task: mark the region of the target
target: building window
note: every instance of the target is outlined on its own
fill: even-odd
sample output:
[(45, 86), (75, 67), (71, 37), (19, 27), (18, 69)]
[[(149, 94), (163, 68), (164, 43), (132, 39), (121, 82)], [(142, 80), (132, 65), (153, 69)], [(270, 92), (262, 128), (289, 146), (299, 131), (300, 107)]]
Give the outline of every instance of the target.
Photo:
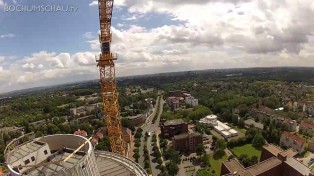
[(44, 154), (47, 155), (48, 154), (47, 150), (44, 150)]
[(26, 165), (30, 163), (29, 159), (28, 159), (24, 161), (25, 166)]
[(33, 155), (31, 158), (32, 161), (35, 161), (35, 157)]

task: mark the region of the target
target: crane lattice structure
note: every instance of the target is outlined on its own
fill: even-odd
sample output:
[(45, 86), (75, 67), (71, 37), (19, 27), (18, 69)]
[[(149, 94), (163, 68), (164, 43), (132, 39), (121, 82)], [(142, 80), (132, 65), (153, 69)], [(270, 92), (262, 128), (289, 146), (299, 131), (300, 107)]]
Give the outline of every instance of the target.
[(113, 5), (114, 0), (98, 0), (99, 10), (100, 30), (99, 39), (101, 46), (101, 53), (99, 57), (97, 66), (99, 67), (100, 71), (101, 94), (103, 101), (104, 123), (105, 123), (110, 141), (111, 151), (119, 154), (125, 156), (125, 145), (122, 137), (122, 133), (120, 117), (118, 101), (118, 95), (115, 74), (115, 65), (113, 61), (117, 59), (116, 55), (112, 54), (110, 50), (110, 46), (112, 37), (111, 30), (111, 21), (112, 17)]

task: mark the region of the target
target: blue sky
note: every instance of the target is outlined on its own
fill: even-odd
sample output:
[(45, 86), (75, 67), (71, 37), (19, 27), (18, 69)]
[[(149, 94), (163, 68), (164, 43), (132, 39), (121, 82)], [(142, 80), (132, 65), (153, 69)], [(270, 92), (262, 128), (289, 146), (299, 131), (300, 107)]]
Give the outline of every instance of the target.
[[(112, 51), (119, 56), (116, 66), (116, 76), (121, 76), (201, 69), (282, 66), (314, 66), (314, 36), (314, 24), (309, 20), (314, 14), (314, 2), (307, 0), (301, 2), (290, 0), (277, 1), (267, 0), (200, 0), (196, 1), (184, 0), (115, 0), (112, 27), (113, 38)], [(99, 47), (97, 35), (99, 28), (97, 1), (87, 0), (0, 0), (0, 93), (8, 91), (36, 86), (43, 86), (98, 78), (98, 72), (95, 61), (95, 57), (99, 52)], [(21, 5), (27, 5), (29, 9), (34, 5), (56, 5), (69, 6), (77, 8), (77, 12), (5, 12), (8, 7), (17, 7)]]

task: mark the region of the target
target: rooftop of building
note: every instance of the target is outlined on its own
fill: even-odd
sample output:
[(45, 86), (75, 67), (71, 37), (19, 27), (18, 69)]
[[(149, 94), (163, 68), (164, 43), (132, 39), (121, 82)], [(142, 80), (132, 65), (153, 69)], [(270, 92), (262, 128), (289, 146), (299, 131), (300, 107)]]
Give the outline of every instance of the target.
[(267, 151), (271, 153), (275, 156), (276, 156), (280, 153), (284, 151), (280, 148), (274, 145), (270, 144), (266, 145), (264, 145), (263, 148), (267, 150)]
[(285, 137), (293, 140), (297, 142), (298, 143), (304, 144), (305, 143), (305, 139), (302, 138), (296, 135), (285, 131), (285, 132), (282, 133), (282, 137)]
[[(6, 152), (6, 162), (11, 169), (19, 167), (24, 169), (14, 170), (20, 174), (35, 175), (39, 175), (43, 174), (48, 175), (58, 174), (58, 173), (68, 169), (72, 168), (84, 158), (86, 154), (91, 152), (92, 146), (90, 142), (85, 138), (81, 136), (68, 134), (70, 135), (54, 135), (41, 137), (25, 143), (18, 146), (11, 150)], [(32, 167), (28, 166), (30, 162), (32, 154), (35, 164), (41, 164), (36, 167)], [(83, 146), (75, 154), (74, 151), (81, 145)], [(66, 160), (63, 160), (70, 155), (72, 154), (74, 155)], [(24, 161), (26, 160), (30, 161), (27, 163)], [(45, 150), (45, 153), (42, 151)], [(23, 163), (23, 165), (20, 164)]]
[(202, 136), (200, 133), (196, 132), (192, 133), (184, 133), (177, 135), (176, 135), (172, 138), (175, 140), (188, 138), (189, 137)]
[(101, 176), (128, 176), (132, 175), (139, 176), (148, 176), (148, 175), (144, 169), (137, 163), (129, 159), (113, 153), (104, 151), (95, 151), (96, 161), (100, 175)]
[(176, 119), (172, 120), (169, 120), (165, 122), (164, 121), (164, 126), (179, 125), (185, 123), (182, 119)]
[(300, 127), (310, 128), (314, 128), (314, 123), (312, 122), (303, 121), (300, 123)]
[(288, 159), (284, 162), (294, 168), (296, 170), (303, 175), (309, 175), (311, 171), (310, 170), (310, 169), (298, 161), (294, 158), (286, 158)]
[(142, 118), (143, 116), (143, 114), (138, 114), (134, 116), (128, 116), (127, 118), (131, 120), (134, 119)]
[[(83, 148), (74, 154), (73, 153), (75, 149), (86, 141), (88, 141), (85, 137), (69, 134), (63, 135), (54, 135), (37, 138), (19, 146), (14, 149), (7, 152), (6, 153), (9, 158), (6, 157), (9, 168), (13, 168), (15, 166), (11, 164), (13, 161), (15, 156), (16, 158), (21, 157), (22, 152), (26, 151), (30, 153), (41, 148), (46, 145), (48, 145), (51, 151), (51, 155), (49, 155), (47, 159), (40, 163), (41, 165), (34, 167), (30, 167), (22, 173), (32, 176), (43, 175), (57, 175), (61, 173), (66, 169), (76, 167), (78, 163), (84, 159), (87, 154), (91, 153), (91, 154), (95, 153), (96, 162), (99, 170), (100, 176), (127, 176), (131, 175), (142, 176), (149, 176), (146, 172), (140, 165), (133, 161), (125, 157), (110, 152), (102, 151), (97, 151), (91, 152), (93, 149), (89, 142), (83, 146)], [(65, 161), (63, 160), (70, 155), (73, 154), (74, 155)]]
[(241, 176), (249, 176), (258, 175), (276, 166), (281, 164), (281, 161), (275, 157), (273, 157), (258, 163), (252, 166), (245, 168), (235, 159), (232, 159), (228, 161), (223, 162), (223, 163), (231, 173), (231, 174)]
[(254, 175), (258, 175), (266, 171), (271, 169), (272, 168), (281, 164), (281, 162), (278, 158), (274, 157), (268, 159), (258, 163), (252, 166), (247, 168), (247, 170), (248, 170)]
[(293, 157), (297, 155), (299, 153), (297, 152), (292, 149), (291, 148), (284, 151), (285, 150), (283, 150), (279, 147), (272, 144), (266, 144), (268, 145), (264, 145), (263, 148), (274, 155), (274, 156), (278, 156), (280, 154), (281, 156), (288, 157)]
[(264, 128), (264, 125), (261, 123), (256, 122), (252, 119), (248, 119), (243, 122), (247, 125), (252, 125), (257, 128), (262, 129)]
[(233, 173), (238, 172), (238, 173), (245, 170), (245, 168), (235, 159), (230, 159), (232, 160), (224, 161), (223, 163), (231, 173)]
[(213, 115), (207, 115), (205, 118), (209, 120), (214, 120), (218, 118), (217, 116), (212, 114)]

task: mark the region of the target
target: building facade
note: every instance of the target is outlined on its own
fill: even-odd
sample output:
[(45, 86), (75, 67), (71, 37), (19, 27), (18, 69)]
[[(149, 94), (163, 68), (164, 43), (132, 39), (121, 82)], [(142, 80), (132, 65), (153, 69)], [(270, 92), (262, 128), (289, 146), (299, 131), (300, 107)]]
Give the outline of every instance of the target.
[(291, 148), (295, 150), (300, 154), (304, 152), (305, 146), (305, 140), (302, 138), (294, 134), (292, 134), (288, 132), (283, 132), (280, 139), (280, 145), (284, 147)]
[(146, 117), (142, 114), (138, 114), (138, 115), (126, 117), (136, 126), (142, 125), (146, 120)]
[(182, 153), (191, 153), (196, 152), (197, 147), (201, 144), (203, 144), (203, 138), (201, 134), (196, 132), (194, 133), (187, 134), (187, 133), (177, 135), (172, 138), (172, 143), (174, 150), (179, 151)]
[(161, 122), (160, 129), (161, 127), (161, 133), (164, 137), (169, 138), (171, 138), (176, 135), (183, 133), (188, 133), (188, 124), (181, 119), (178, 119), (166, 121), (162, 119)]

